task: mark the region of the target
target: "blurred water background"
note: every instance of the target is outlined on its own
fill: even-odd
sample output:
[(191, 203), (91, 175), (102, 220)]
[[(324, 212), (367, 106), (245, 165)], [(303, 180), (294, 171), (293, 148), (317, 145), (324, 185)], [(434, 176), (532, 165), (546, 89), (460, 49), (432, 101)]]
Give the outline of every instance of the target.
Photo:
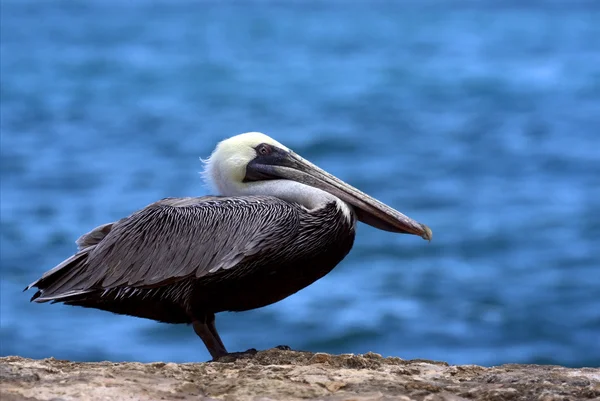
[(600, 366), (600, 21), (599, 2), (317, 1), (65, 1), (1, 1), (1, 354), (86, 360), (203, 361), (210, 357), (192, 329), (75, 307), (29, 304), (30, 293), (20, 292), (27, 284), (74, 252), (76, 237), (97, 225), (116, 220), (162, 197), (205, 195), (199, 158), (208, 156), (218, 141), (244, 131), (262, 130), (334, 174), (433, 228), (434, 238), (430, 245), (418, 238), (391, 234), (360, 224), (354, 250), (330, 275), (282, 302), (256, 311), (218, 315), (217, 324), (230, 351), (287, 344), (296, 349), (340, 353), (376, 352), (387, 355), (489, 365), (511, 362), (553, 363), (574, 366)]

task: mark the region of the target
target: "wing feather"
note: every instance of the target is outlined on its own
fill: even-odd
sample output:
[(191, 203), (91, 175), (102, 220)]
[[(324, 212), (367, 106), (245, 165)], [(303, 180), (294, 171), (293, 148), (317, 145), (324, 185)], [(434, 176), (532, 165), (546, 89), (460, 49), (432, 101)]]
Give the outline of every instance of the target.
[[(134, 287), (152, 287), (194, 276), (199, 278), (221, 270), (232, 268), (245, 259), (261, 253), (268, 253), (294, 239), (299, 229), (298, 209), (293, 205), (274, 197), (247, 197), (239, 198), (217, 197), (196, 198), (168, 198), (155, 203), (112, 225), (106, 234), (89, 253), (85, 268), (77, 274), (85, 276), (85, 287), (103, 289), (123, 286)], [(77, 277), (80, 285), (83, 277)]]
[(89, 232), (79, 237), (76, 242), (79, 251), (83, 250), (94, 245), (97, 245), (110, 231), (114, 223), (108, 223), (102, 225), (95, 228)]

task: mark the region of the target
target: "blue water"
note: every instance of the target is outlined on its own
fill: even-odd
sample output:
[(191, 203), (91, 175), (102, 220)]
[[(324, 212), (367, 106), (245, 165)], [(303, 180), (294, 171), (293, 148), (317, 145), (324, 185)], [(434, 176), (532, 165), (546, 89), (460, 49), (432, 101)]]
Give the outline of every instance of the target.
[(550, 2), (436, 2), (291, 2), (91, 1), (82, 2), (2, 0), (1, 19), (1, 355), (66, 358), (78, 360), (204, 361), (210, 356), (190, 327), (169, 325), (82, 308), (29, 303), (30, 293), (20, 292), (27, 284), (74, 252), (76, 237), (96, 226), (120, 218), (162, 197), (206, 195), (209, 190), (201, 183), (199, 157), (207, 157), (219, 140), (244, 131), (262, 130), (335, 175), (433, 228), (434, 241), (379, 231), (361, 224), (353, 251), (330, 275), (290, 298), (261, 310), (218, 315), (217, 324), (228, 349), (267, 348), (284, 343), (296, 349), (341, 353), (377, 352), (386, 355), (489, 365), (511, 362), (553, 363), (574, 366), (600, 366), (600, 19), (600, 3)]

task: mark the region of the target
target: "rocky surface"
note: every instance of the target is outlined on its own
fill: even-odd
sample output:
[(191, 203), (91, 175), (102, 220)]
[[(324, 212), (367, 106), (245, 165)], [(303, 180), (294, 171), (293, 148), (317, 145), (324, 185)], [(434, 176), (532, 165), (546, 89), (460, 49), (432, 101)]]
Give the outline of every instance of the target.
[(27, 400), (49, 400), (56, 401), (79, 400), (298, 400), (358, 401), (375, 400), (423, 400), (430, 401), (453, 400), (537, 400), (544, 401), (600, 399), (600, 369), (588, 368), (575, 369), (553, 366), (529, 365), (506, 365), (489, 368), (471, 365), (451, 366), (443, 362), (386, 358), (370, 353), (362, 355), (334, 355), (274, 349), (225, 357), (216, 362), (183, 364), (165, 363), (79, 363), (53, 359), (35, 360), (18, 357), (0, 357), (0, 401)]

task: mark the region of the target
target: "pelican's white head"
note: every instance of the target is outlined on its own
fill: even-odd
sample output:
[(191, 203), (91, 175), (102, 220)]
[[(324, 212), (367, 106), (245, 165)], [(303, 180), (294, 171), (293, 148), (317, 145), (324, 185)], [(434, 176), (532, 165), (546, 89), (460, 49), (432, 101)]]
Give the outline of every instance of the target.
[(247, 165), (257, 156), (257, 152), (256, 148), (261, 144), (267, 144), (289, 152), (289, 149), (277, 141), (261, 132), (247, 132), (231, 137), (220, 142), (207, 160), (202, 160), (205, 165), (203, 176), (206, 183), (219, 193), (225, 195), (233, 195), (238, 194), (244, 185), (244, 181)]

